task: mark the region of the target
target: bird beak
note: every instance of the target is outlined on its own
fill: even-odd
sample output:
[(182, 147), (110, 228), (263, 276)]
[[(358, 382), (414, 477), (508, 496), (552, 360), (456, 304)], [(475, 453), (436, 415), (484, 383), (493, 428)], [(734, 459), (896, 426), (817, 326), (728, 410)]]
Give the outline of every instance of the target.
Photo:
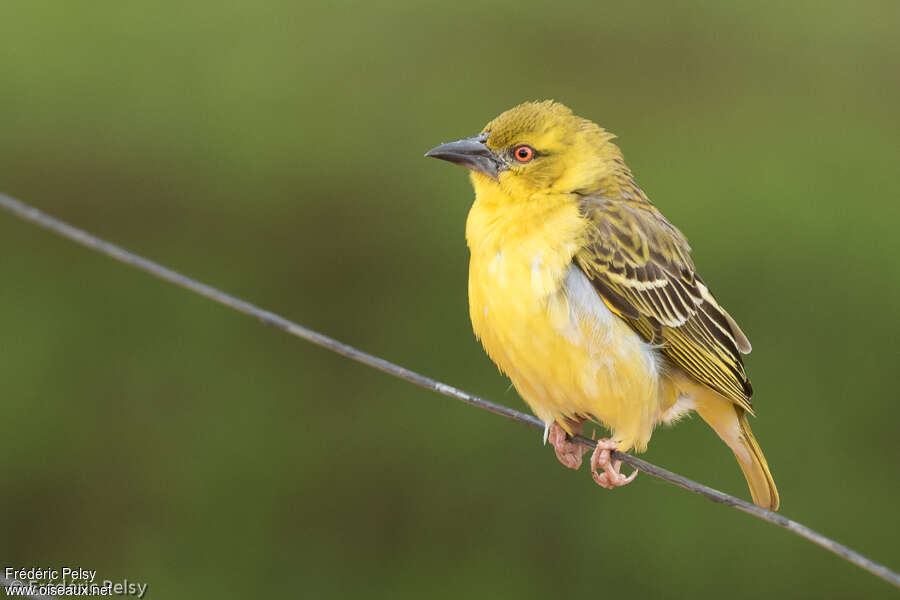
[(506, 168), (505, 164), (487, 147), (486, 142), (488, 138), (488, 132), (475, 136), (439, 145), (425, 153), (424, 157), (433, 157), (448, 161), (487, 175), (496, 180), (500, 171)]

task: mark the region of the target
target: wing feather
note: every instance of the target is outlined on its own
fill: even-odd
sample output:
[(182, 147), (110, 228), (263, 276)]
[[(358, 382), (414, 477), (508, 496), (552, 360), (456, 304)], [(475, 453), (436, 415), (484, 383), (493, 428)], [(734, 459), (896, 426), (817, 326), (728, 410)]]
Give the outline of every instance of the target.
[(582, 212), (591, 223), (588, 243), (576, 255), (575, 260), (591, 281), (600, 296), (645, 339), (660, 346), (661, 352), (673, 363), (694, 378), (752, 412), (750, 401), (752, 388), (744, 368), (741, 353), (750, 353), (750, 343), (731, 316), (720, 306), (698, 274), (690, 257), (690, 248), (682, 233), (670, 224), (654, 206), (642, 198), (631, 201), (611, 201), (599, 196), (585, 195), (582, 199)]

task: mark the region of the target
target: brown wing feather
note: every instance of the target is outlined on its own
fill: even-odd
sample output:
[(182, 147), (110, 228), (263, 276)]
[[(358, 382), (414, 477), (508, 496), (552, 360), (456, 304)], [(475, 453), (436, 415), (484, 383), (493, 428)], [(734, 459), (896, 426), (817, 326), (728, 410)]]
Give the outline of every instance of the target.
[(660, 345), (662, 354), (692, 377), (749, 410), (752, 387), (744, 369), (741, 353), (750, 353), (750, 343), (735, 322), (716, 301), (696, 271), (690, 256), (690, 248), (682, 233), (670, 224), (652, 204), (642, 198), (626, 201), (610, 201), (598, 196), (583, 196), (582, 211), (592, 224), (589, 242), (574, 258), (606, 303), (647, 340)]

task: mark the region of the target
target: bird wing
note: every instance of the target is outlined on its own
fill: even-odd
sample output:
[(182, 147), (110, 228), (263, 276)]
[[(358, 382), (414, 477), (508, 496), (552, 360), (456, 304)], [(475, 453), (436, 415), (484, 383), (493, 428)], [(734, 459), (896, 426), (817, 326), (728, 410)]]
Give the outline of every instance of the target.
[(752, 412), (750, 400), (752, 389), (740, 356), (751, 351), (750, 343), (731, 316), (720, 306), (697, 273), (690, 256), (690, 248), (684, 236), (647, 200), (633, 202), (611, 201), (601, 197), (583, 196), (582, 212), (590, 222), (588, 241), (576, 255), (575, 260), (608, 306), (649, 342), (659, 344), (661, 352), (673, 363), (697, 380)]

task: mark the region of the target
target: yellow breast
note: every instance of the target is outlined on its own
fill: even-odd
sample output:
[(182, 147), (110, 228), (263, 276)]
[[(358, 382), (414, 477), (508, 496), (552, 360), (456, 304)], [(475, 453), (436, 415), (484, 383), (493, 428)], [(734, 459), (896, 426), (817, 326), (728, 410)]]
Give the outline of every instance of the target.
[(580, 216), (577, 204), (568, 195), (544, 195), (512, 202), (497, 185), (481, 189), (476, 184), (477, 197), (468, 217), (466, 233), (471, 255), (469, 278), (470, 315), (475, 333), (498, 368), (509, 376), (521, 396), (543, 422), (565, 424), (566, 419), (590, 418), (608, 425), (623, 449), (644, 447), (660, 414), (660, 371), (657, 354), (623, 321), (609, 311), (582, 272), (571, 263), (585, 237), (587, 222)]

